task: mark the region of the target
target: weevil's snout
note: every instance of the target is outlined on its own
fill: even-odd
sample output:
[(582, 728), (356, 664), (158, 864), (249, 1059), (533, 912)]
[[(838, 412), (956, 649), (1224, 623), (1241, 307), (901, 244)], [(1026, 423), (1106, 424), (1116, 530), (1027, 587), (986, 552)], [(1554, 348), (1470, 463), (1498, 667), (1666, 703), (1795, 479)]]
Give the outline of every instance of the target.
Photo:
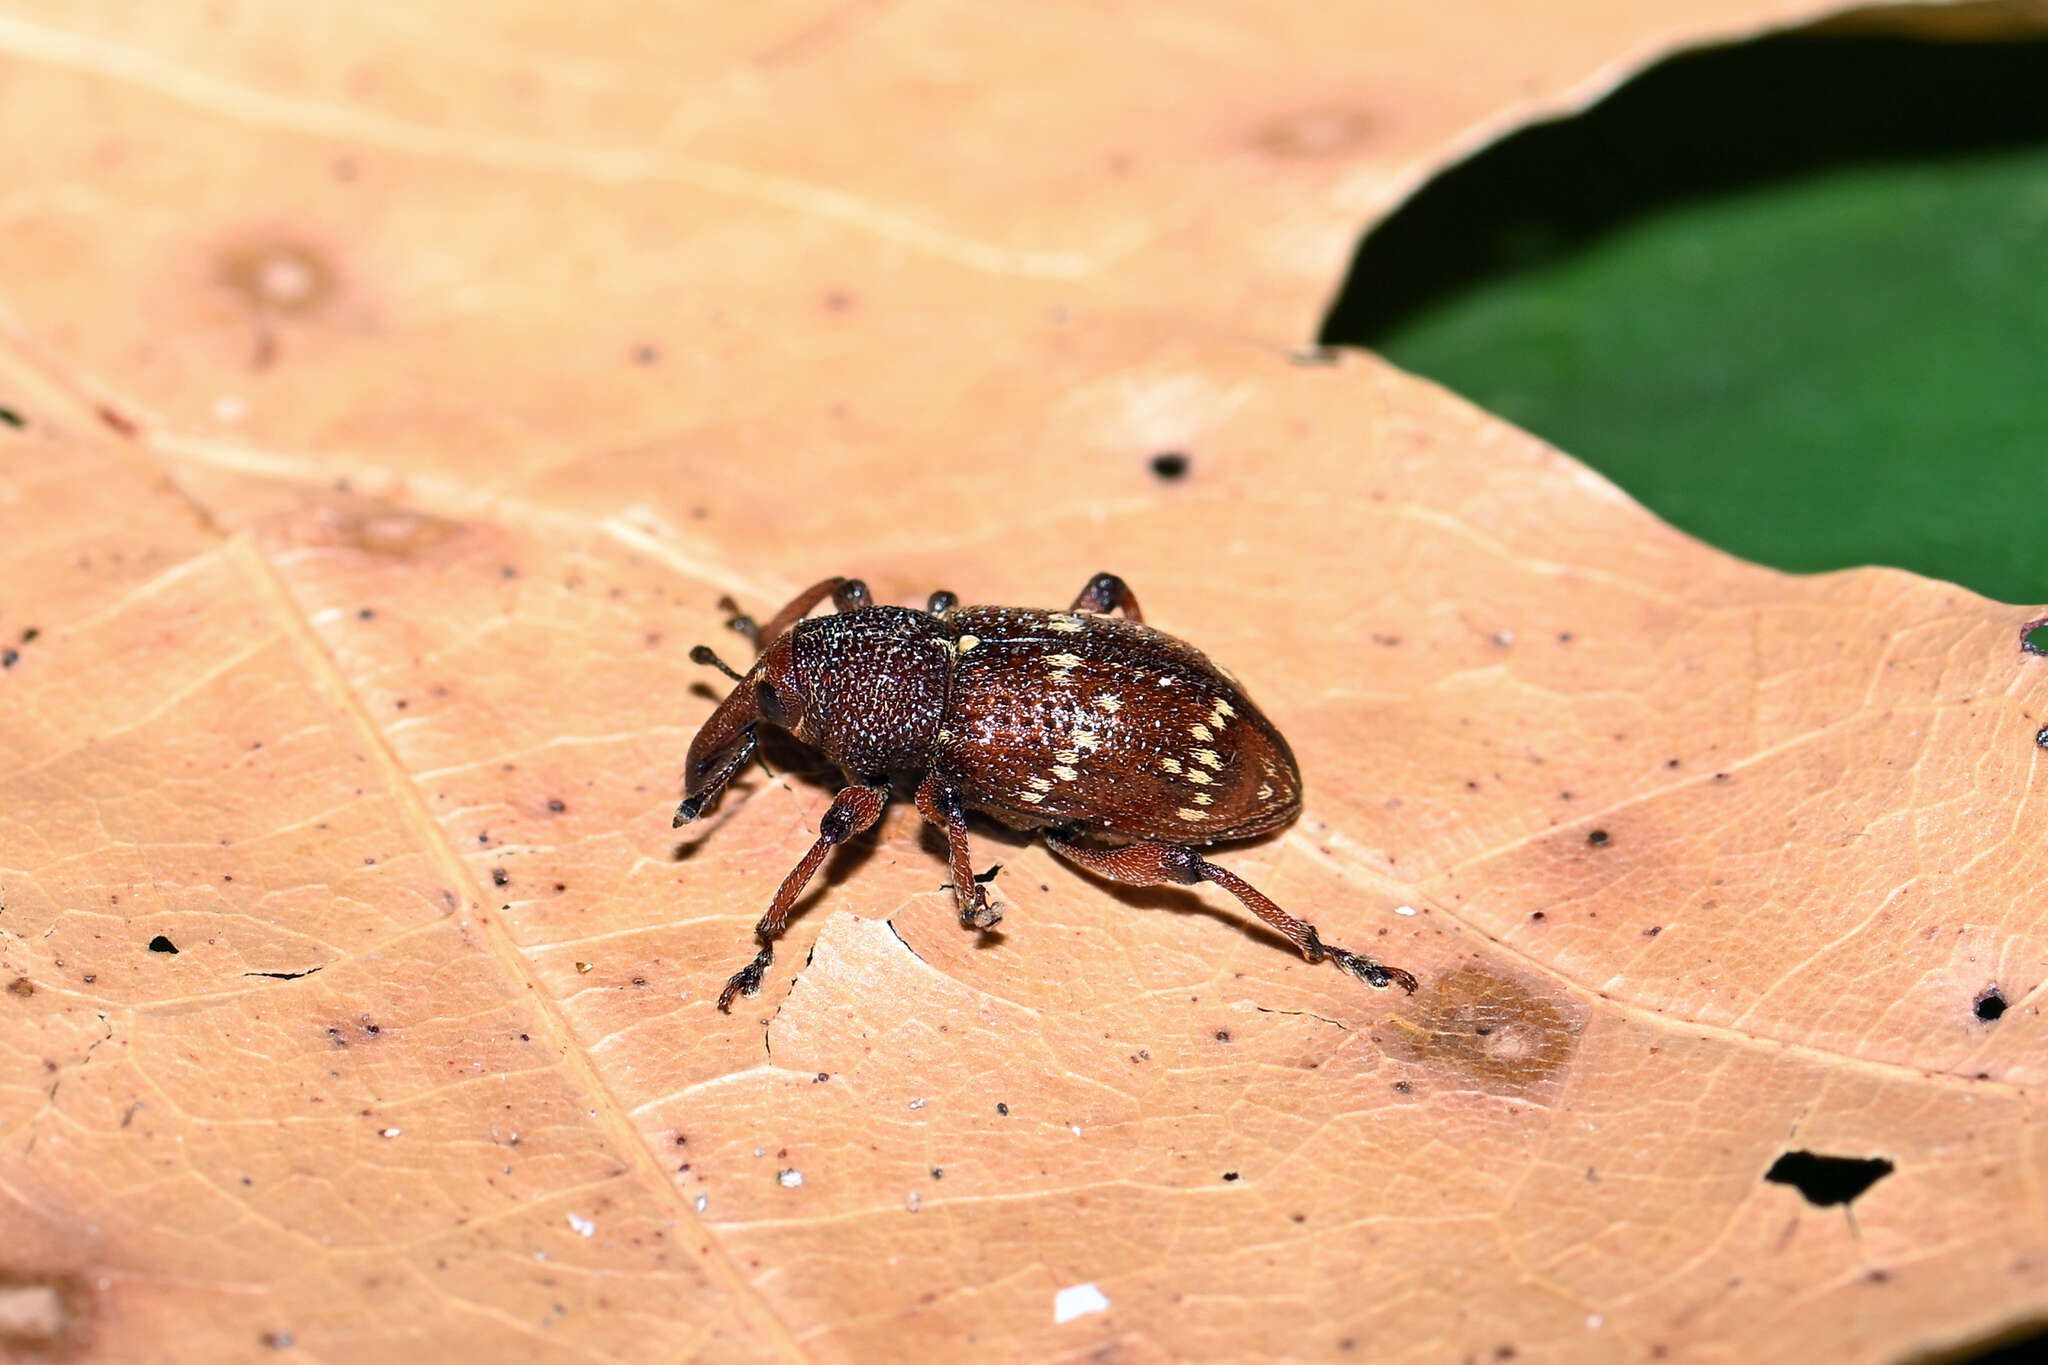
[(802, 721), (803, 696), (795, 681), (792, 644), (786, 636), (771, 646), (753, 670), (740, 678), (738, 684), (700, 728), (689, 749), (685, 767), (685, 797), (676, 810), (672, 828), (690, 822), (712, 807), (725, 785), (751, 759), (757, 744), (756, 728), (762, 721), (795, 731)]
[(695, 819), (714, 804), (719, 793), (752, 756), (756, 745), (756, 728), (759, 718), (752, 684), (743, 682), (728, 697), (697, 732), (686, 757), (684, 781), (685, 796), (675, 812), (672, 828)]

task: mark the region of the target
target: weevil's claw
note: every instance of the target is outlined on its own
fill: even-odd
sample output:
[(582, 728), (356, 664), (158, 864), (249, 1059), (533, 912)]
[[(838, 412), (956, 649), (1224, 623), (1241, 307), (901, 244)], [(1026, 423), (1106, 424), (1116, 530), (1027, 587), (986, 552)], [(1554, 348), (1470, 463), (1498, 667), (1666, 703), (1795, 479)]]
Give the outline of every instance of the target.
[(1343, 970), (1376, 988), (1384, 989), (1391, 985), (1399, 985), (1407, 993), (1412, 994), (1419, 988), (1416, 979), (1409, 973), (1399, 968), (1390, 967), (1346, 950), (1324, 945), (1324, 952)]
[(993, 930), (1003, 917), (1005, 909), (999, 904), (991, 901), (977, 889), (974, 903), (959, 916), (964, 927), (986, 932)]
[(758, 994), (764, 972), (772, 962), (772, 947), (764, 946), (754, 960), (731, 977), (718, 998), (717, 1006), (721, 1013), (729, 1013), (733, 999), (742, 993), (752, 998)]
[(703, 802), (697, 799), (685, 799), (679, 803), (672, 821), (672, 828), (677, 828), (696, 819), (701, 811)]

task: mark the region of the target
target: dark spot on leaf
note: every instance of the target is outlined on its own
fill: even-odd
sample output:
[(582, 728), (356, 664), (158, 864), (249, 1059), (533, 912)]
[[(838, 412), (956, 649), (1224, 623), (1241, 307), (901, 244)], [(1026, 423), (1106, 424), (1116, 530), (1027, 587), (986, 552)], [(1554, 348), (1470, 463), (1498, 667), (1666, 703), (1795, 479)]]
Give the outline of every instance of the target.
[(1164, 481), (1175, 481), (1187, 476), (1191, 466), (1191, 459), (1186, 453), (1177, 451), (1168, 451), (1155, 454), (1149, 464), (1154, 475)]
[(1894, 1170), (1894, 1163), (1887, 1159), (1827, 1156), (1801, 1150), (1785, 1152), (1775, 1161), (1764, 1177), (1769, 1182), (1793, 1186), (1811, 1204), (1821, 1207), (1850, 1203)]
[(561, 813), (565, 811), (566, 807), (565, 803), (558, 799), (550, 799), (548, 803), (548, 809), (554, 813)]
[(17, 430), (25, 428), (27, 422), (17, 411), (8, 407), (0, 406), (0, 423)]
[(1603, 847), (1611, 843), (1611, 837), (1608, 831), (1601, 829), (1597, 829), (1590, 832), (1587, 836), (1588, 844), (1595, 847)]
[(17, 650), (10, 648), (0, 651), (0, 668), (12, 668), (18, 663), (20, 656)]
[(25, 999), (32, 997), (34, 993), (34, 985), (28, 977), (24, 976), (15, 979), (7, 988), (9, 994)]
[(151, 939), (147, 946), (149, 951), (170, 954), (177, 954), (180, 950), (167, 936), (159, 935)]
[(509, 874), (504, 868), (494, 868), (491, 875), (494, 886), (502, 887), (508, 885), (510, 880)]
[(1236, 1171), (1227, 1171), (1222, 1173), (1222, 1180), (1227, 1183), (1234, 1183), (1240, 1179), (1240, 1174)]
[(1008, 1116), (1010, 1111), (1006, 1102), (997, 1102), (996, 1109), (999, 1115)]
[(1993, 984), (1978, 995), (1974, 1003), (1974, 1012), (1977, 1019), (1988, 1022), (1999, 1020), (2007, 1008), (2007, 1003), (1997, 985)]
[(634, 347), (632, 351), (632, 360), (636, 365), (651, 366), (658, 363), (661, 357), (659, 348), (651, 344), (643, 343)]

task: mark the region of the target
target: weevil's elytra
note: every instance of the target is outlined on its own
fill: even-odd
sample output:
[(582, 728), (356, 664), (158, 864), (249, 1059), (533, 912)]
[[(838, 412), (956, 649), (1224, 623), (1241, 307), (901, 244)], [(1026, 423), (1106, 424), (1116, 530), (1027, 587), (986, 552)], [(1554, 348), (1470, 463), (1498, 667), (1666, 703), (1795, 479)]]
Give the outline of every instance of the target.
[[(965, 813), (975, 809), (1016, 828), (1042, 830), (1053, 852), (1106, 879), (1131, 885), (1216, 883), (1293, 943), (1311, 963), (1327, 958), (1375, 987), (1417, 988), (1411, 974), (1322, 942), (1313, 925), (1288, 914), (1242, 879), (1199, 856), (1198, 848), (1269, 832), (1296, 819), (1302, 802), (1298, 766), (1284, 738), (1229, 676), (1192, 646), (1144, 625), (1137, 600), (1120, 578), (1098, 573), (1065, 611), (959, 606), (951, 592), (934, 593), (925, 611), (874, 605), (860, 580), (833, 578), (813, 585), (762, 627), (739, 615), (730, 623), (760, 649), (752, 670), (739, 675), (700, 645), (691, 656), (724, 669), (738, 683), (691, 743), (677, 826), (702, 814), (754, 752), (759, 724), (772, 724), (823, 752), (849, 779), (821, 820), (819, 838), (784, 880), (757, 929), (760, 952), (720, 993), (721, 1011), (740, 993), (755, 994), (794, 903), (833, 848), (879, 820), (894, 776), (914, 776), (918, 810), (946, 833), (957, 905), (964, 926), (987, 930), (1003, 915), (973, 873)], [(838, 614), (804, 619), (828, 595)]]

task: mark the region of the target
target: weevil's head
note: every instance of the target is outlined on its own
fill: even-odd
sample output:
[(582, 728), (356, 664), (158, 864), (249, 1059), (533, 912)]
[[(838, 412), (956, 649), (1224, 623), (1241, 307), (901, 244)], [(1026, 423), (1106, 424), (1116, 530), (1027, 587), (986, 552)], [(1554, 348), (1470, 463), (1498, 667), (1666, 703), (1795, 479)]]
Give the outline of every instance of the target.
[(758, 725), (766, 723), (799, 735), (809, 701), (795, 666), (793, 631), (787, 632), (770, 645), (698, 731), (690, 746), (685, 766), (685, 798), (678, 807), (673, 822), (675, 827), (694, 819), (714, 805), (721, 790), (747, 763), (756, 749)]

